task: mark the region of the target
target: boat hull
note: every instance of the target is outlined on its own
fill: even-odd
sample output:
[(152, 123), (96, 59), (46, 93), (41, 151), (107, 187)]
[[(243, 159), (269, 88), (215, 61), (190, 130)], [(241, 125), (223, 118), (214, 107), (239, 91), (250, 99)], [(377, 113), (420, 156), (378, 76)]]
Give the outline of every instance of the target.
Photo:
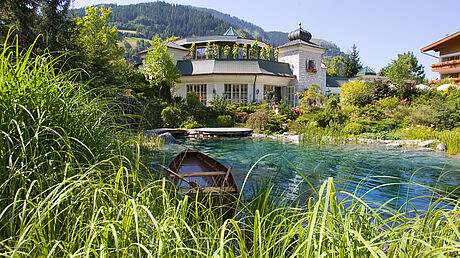
[[(214, 207), (218, 207), (226, 209), (223, 213), (228, 214), (233, 214), (239, 197), (239, 190), (230, 168), (225, 166), (216, 160), (200, 152), (187, 150), (180, 153), (169, 163), (168, 168), (178, 174), (179, 176), (168, 173), (168, 177), (174, 184), (178, 191), (191, 197), (198, 200), (203, 203), (207, 203)], [(196, 183), (199, 187), (193, 187), (187, 181)]]

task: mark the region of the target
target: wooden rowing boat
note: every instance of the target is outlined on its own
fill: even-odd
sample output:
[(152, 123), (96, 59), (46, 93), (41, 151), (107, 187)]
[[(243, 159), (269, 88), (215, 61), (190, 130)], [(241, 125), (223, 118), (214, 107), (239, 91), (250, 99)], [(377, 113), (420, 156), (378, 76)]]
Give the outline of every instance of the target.
[(167, 169), (166, 169), (168, 177), (174, 184), (181, 193), (190, 195), (195, 194), (202, 196), (206, 196), (211, 195), (214, 205), (224, 205), (235, 206), (239, 193), (239, 188), (234, 178), (230, 167), (225, 166), (216, 160), (198, 151), (186, 150), (177, 155), (169, 164)]

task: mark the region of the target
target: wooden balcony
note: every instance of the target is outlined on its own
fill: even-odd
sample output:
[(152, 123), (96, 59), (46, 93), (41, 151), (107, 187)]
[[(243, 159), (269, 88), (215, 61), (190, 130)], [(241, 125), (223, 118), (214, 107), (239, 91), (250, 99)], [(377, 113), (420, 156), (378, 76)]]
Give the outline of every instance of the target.
[(448, 61), (440, 63), (433, 64), (431, 65), (433, 73), (434, 72), (439, 72), (449, 70), (453, 70), (460, 69), (460, 60), (455, 60), (451, 61)]

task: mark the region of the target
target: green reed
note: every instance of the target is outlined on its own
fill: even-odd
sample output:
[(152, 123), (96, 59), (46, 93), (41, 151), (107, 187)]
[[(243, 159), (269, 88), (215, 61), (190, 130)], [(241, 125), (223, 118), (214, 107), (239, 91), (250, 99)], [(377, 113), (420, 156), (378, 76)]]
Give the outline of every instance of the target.
[(323, 145), (326, 144), (344, 144), (349, 142), (348, 136), (349, 135), (342, 130), (338, 128), (332, 128), (328, 127), (324, 128), (313, 126), (308, 126), (300, 132), (299, 131), (300, 137), (300, 141), (303, 143), (311, 143)]
[[(55, 61), (46, 55), (34, 57), (32, 48), (21, 54), (17, 48), (4, 46), (0, 63), (0, 177), (0, 255), (7, 257), (107, 257), (306, 257), (317, 256), (350, 257), (369, 257), (458, 256), (460, 251), (460, 212), (458, 199), (444, 192), (442, 196), (433, 188), (433, 196), (437, 197), (426, 211), (411, 211), (407, 209), (413, 200), (407, 198), (402, 209), (394, 210), (385, 203), (375, 207), (352, 193), (336, 190), (332, 177), (322, 183), (305, 202), (299, 200), (292, 202), (273, 194), (273, 184), (262, 184), (251, 196), (242, 196), (234, 217), (223, 216), (220, 207), (212, 207), (208, 201), (178, 194), (171, 183), (164, 179), (157, 180), (155, 172), (141, 163), (141, 156), (146, 149), (143, 137), (121, 141), (128, 138), (114, 123), (114, 114), (110, 112), (113, 102), (96, 96), (82, 86), (74, 82), (74, 73), (63, 73), (54, 67)], [(302, 172), (296, 171), (308, 182)]]

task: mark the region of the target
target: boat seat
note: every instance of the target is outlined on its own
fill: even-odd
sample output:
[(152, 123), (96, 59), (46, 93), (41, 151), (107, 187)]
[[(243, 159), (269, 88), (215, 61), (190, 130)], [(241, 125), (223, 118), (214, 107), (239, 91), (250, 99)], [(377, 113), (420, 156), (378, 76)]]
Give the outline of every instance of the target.
[(210, 176), (225, 176), (226, 174), (226, 172), (220, 171), (207, 171), (203, 172), (199, 171), (201, 172), (193, 172), (181, 173), (179, 174), (183, 177), (193, 177)]

